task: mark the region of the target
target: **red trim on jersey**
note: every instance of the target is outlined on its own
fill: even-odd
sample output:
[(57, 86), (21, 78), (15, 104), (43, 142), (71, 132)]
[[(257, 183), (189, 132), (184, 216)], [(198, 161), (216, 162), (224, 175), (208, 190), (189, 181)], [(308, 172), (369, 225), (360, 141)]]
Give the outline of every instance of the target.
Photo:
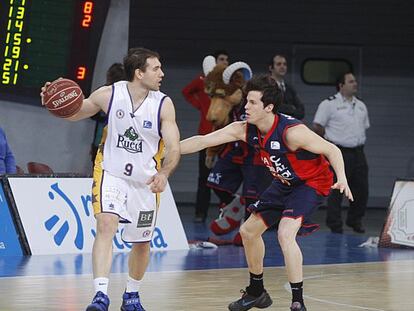
[(226, 192), (230, 194), (234, 194), (233, 192), (227, 189), (221, 188), (213, 184), (209, 183), (207, 183), (206, 186), (210, 188), (219, 190), (225, 192)]
[(276, 113), (274, 116), (274, 121), (270, 130), (268, 131), (263, 140), (262, 139), (261, 134), (258, 128), (257, 126), (257, 129), (258, 133), (259, 143), (262, 148), (265, 148), (265, 146), (267, 142), (277, 127), (279, 119), (279, 117)]

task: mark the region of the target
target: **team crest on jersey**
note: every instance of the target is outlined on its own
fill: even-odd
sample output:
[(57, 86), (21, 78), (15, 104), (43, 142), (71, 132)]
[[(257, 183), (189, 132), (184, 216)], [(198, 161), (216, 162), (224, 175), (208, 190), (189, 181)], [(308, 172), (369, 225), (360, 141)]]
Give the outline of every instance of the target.
[(116, 112), (116, 116), (118, 119), (122, 119), (123, 118), (125, 114), (123, 110), (122, 109), (118, 109)]
[(133, 127), (129, 127), (125, 132), (123, 135), (118, 134), (118, 139), (117, 146), (118, 148), (122, 148), (131, 153), (137, 153), (142, 152), (142, 139), (139, 139), (139, 136)]
[(271, 142), (270, 146), (272, 150), (279, 150), (280, 148), (280, 143), (277, 141), (271, 141)]
[(152, 128), (152, 122), (147, 120), (144, 120), (143, 123), (143, 128), (150, 129)]

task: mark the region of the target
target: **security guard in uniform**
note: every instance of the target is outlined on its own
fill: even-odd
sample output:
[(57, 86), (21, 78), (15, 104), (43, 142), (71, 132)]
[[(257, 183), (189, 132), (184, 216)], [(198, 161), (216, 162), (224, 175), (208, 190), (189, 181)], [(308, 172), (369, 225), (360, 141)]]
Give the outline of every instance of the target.
[[(354, 201), (349, 203), (349, 209), (346, 224), (358, 233), (364, 233), (365, 229), (362, 225), (362, 218), (365, 213), (368, 197), (368, 167), (364, 151), (364, 146), (366, 139), (366, 131), (369, 127), (369, 121), (367, 107), (363, 102), (355, 97), (357, 90), (357, 82), (354, 76), (350, 71), (340, 76), (337, 82), (337, 87), (338, 93), (321, 102), (316, 113), (313, 123), (314, 131), (339, 147), (343, 154), (347, 179), (354, 197)], [(327, 224), (333, 233), (343, 233), (341, 214), (341, 204), (343, 195), (337, 190), (333, 190), (328, 199)]]

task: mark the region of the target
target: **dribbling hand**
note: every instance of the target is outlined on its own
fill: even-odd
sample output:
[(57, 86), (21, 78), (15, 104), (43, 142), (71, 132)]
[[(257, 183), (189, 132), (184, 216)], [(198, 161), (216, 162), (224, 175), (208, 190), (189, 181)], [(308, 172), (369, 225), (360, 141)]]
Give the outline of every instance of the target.
[(42, 106), (44, 106), (45, 105), (44, 100), (44, 92), (45, 94), (47, 87), (52, 83), (48, 81), (49, 82), (45, 82), (45, 83), (41, 89), (40, 95), (41, 99)]
[[(44, 106), (45, 105), (44, 100), (44, 92), (45, 92), (47, 88), (52, 82), (48, 81), (42, 86), (44, 87), (41, 87), (41, 91), (40, 94), (42, 106)], [(63, 78), (61, 77), (57, 78), (59, 79), (55, 79), (58, 80)]]

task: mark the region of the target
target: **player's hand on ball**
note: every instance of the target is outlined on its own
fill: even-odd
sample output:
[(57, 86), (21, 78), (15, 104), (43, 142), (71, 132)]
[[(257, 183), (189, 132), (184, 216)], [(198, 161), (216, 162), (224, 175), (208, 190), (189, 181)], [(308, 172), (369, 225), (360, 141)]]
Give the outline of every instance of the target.
[(159, 193), (164, 191), (167, 183), (167, 176), (164, 174), (159, 172), (153, 176), (148, 180), (146, 184), (150, 186), (150, 190), (154, 193)]
[(52, 83), (48, 81), (49, 82), (44, 82), (46, 83), (42, 86), (44, 87), (41, 87), (40, 98), (41, 96), (41, 102), (43, 106), (45, 105), (44, 98), (44, 92), (45, 94), (47, 87)]
[[(42, 88), (41, 86), (40, 98), (41, 96), (41, 102), (43, 106), (45, 105), (44, 98), (44, 94), (46, 91), (47, 87), (51, 84), (53, 83), (49, 81), (47, 81), (43, 86)], [(59, 77), (59, 78), (54, 81), (56, 81), (62, 79), (62, 77)]]

